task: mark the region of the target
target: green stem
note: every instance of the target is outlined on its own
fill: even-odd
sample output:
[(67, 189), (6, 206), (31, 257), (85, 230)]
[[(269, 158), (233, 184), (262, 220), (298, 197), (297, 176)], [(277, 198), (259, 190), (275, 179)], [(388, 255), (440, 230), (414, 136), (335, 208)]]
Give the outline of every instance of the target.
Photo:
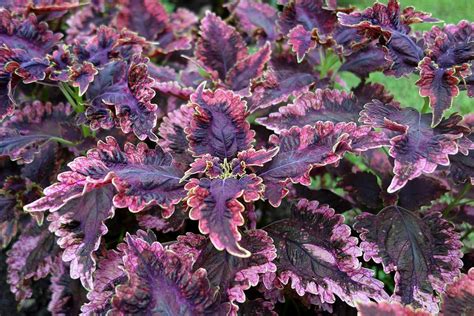
[(63, 94), (66, 98), (67, 100), (71, 105), (76, 113), (78, 113), (78, 107), (74, 99), (70, 94), (66, 87), (67, 85), (63, 84), (65, 83), (60, 83), (59, 86), (59, 88)]
[(471, 183), (469, 182), (467, 182), (461, 191), (458, 195), (448, 206), (443, 212), (443, 216), (446, 217), (448, 216), (450, 211), (461, 201), (465, 194), (468, 193), (471, 187)]
[(422, 114), (427, 113), (429, 109), (429, 98), (427, 97), (424, 98), (424, 103), (422, 108), (421, 111)]
[(63, 144), (67, 146), (73, 146), (77, 145), (75, 143), (64, 139), (60, 137), (51, 137), (50, 140), (55, 141), (59, 143)]

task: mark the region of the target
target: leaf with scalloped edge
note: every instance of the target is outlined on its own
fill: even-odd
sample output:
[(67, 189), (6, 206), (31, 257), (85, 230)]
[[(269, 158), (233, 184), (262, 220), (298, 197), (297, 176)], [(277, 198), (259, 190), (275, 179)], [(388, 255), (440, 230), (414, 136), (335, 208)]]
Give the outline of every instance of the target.
[[(363, 135), (367, 135), (366, 128), (361, 130), (353, 123), (342, 123), (322, 122), (318, 121), (312, 126), (307, 125), (303, 127), (293, 127), (289, 130), (283, 130), (279, 136), (271, 135), (269, 142), (280, 148), (278, 152), (269, 163), (265, 164), (263, 168), (258, 171), (256, 174), (264, 180), (265, 188), (265, 196), (273, 206), (278, 206), (281, 200), (288, 192), (286, 186), (289, 182), (298, 183), (305, 185), (310, 185), (310, 180), (309, 173), (313, 167), (334, 164), (340, 160), (344, 152), (351, 150), (351, 134), (356, 134), (361, 131), (364, 131)], [(361, 142), (359, 147), (363, 149), (366, 145)]]
[(425, 57), (420, 63), (420, 79), (415, 83), (419, 88), (420, 95), (429, 98), (430, 106), (433, 111), (432, 125), (433, 127), (439, 124), (443, 118), (443, 113), (451, 107), (453, 100), (459, 93), (459, 89), (457, 86), (460, 80), (456, 76), (456, 70), (453, 68), (448, 69), (440, 68), (435, 64), (431, 60), (429, 57)]
[(218, 314), (219, 311), (224, 312), (217, 300), (218, 296), (218, 288), (214, 287), (209, 283), (206, 270), (200, 269), (192, 272), (187, 260), (182, 256), (170, 250), (166, 250), (159, 242), (149, 242), (137, 236), (126, 235), (126, 244), (121, 247), (123, 254), (123, 269), (127, 274), (128, 280), (115, 288), (115, 294), (112, 300), (111, 314), (125, 314), (136, 313), (140, 314), (167, 313), (172, 315), (187, 314)]
[(288, 44), (292, 47), (292, 51), (296, 53), (298, 63), (302, 61), (307, 53), (312, 50), (316, 48), (317, 42), (314, 37), (312, 32), (305, 29), (303, 25), (299, 24), (289, 31), (288, 36)]
[(354, 52), (345, 58), (344, 62), (339, 69), (339, 71), (347, 71), (356, 75), (361, 78), (366, 78), (373, 72), (380, 71), (388, 69), (390, 65), (387, 61), (385, 52), (383, 48), (373, 45), (369, 45), (365, 47)]
[(442, 120), (436, 128), (431, 128), (431, 114), (422, 114), (412, 108), (402, 108), (395, 102), (385, 103), (375, 100), (365, 105), (361, 115), (360, 122), (382, 129), (390, 139), (390, 146), (389, 155), (395, 159), (393, 172), (395, 174), (387, 191), (392, 193), (400, 189), (409, 181), (419, 176), (423, 173), (433, 173), (438, 165), (449, 165), (448, 155), (455, 155), (458, 151), (457, 140), (470, 130), (458, 123), (463, 119), (458, 115), (454, 114), (447, 119)]
[(348, 93), (343, 91), (326, 89), (318, 89), (314, 92), (309, 92), (302, 94), (292, 103), (285, 106), (279, 107), (278, 112), (270, 113), (267, 117), (257, 118), (257, 122), (272, 130), (277, 134), (294, 126), (302, 127), (306, 125), (313, 125), (319, 121), (331, 121), (335, 123), (342, 122), (357, 122), (359, 117), (358, 113), (363, 109), (363, 106), (352, 93)]
[(416, 308), (422, 308), (432, 313), (438, 313), (438, 300), (432, 292), (443, 293), (446, 284), (451, 283), (455, 277), (459, 275), (459, 270), (462, 265), (460, 248), (462, 244), (452, 224), (441, 218), (441, 214), (436, 212), (429, 213), (421, 217), (417, 214), (397, 206), (389, 206), (380, 211), (377, 215), (365, 213), (357, 217), (354, 227), (360, 234), (362, 240), (361, 247), (364, 252), (364, 260), (368, 261), (371, 259), (378, 263), (382, 262), (386, 273), (395, 272), (395, 291), (393, 299), (405, 305), (411, 305)]
[(246, 120), (248, 113), (246, 109), (246, 104), (239, 96), (228, 90), (218, 89), (214, 91), (204, 90), (204, 84), (201, 84), (193, 95), (191, 95), (191, 106), (194, 108), (195, 112), (189, 126), (185, 130), (189, 143), (189, 147), (193, 154), (197, 156), (207, 154), (224, 159), (224, 158), (231, 159), (240, 151), (250, 148), (250, 144), (254, 138), (255, 132), (250, 129), (250, 125)]
[(243, 204), (238, 200), (241, 198), (246, 202), (252, 202), (260, 199), (263, 191), (262, 179), (253, 174), (249, 174), (238, 178), (232, 177), (224, 179), (217, 178), (211, 179), (204, 178), (199, 180), (194, 178), (187, 183), (185, 187), (188, 192), (187, 203), (191, 209), (189, 216), (192, 220), (199, 220), (199, 231), (204, 234), (209, 234), (212, 244), (219, 250), (225, 250), (235, 256), (244, 258), (248, 257), (252, 254), (240, 244), (242, 237), (239, 231), (238, 227), (244, 225), (244, 220), (242, 213), (245, 209)]
[(120, 127), (124, 133), (128, 133), (132, 131), (141, 140), (148, 138), (151, 140), (157, 140), (157, 136), (152, 132), (156, 124), (159, 109), (156, 104), (151, 102), (156, 93), (152, 88), (154, 81), (149, 75), (147, 69), (147, 64), (148, 60), (139, 56), (135, 56), (128, 62), (121, 60), (113, 61), (105, 65), (96, 76), (94, 80), (89, 86), (85, 95), (85, 99), (88, 104), (85, 114), (90, 123), (91, 128), (95, 130), (99, 128), (110, 129), (116, 125)]
[(379, 301), (389, 298), (383, 289), (383, 283), (375, 279), (371, 270), (362, 267), (357, 257), (361, 255), (361, 250), (357, 245), (358, 241), (356, 237), (351, 237), (350, 227), (344, 224), (344, 218), (327, 205), (321, 205), (316, 201), (301, 199), (297, 205), (293, 206), (290, 218), (275, 222), (264, 228), (273, 240), (277, 250), (277, 257), (274, 261), (277, 267), (277, 273), (269, 273), (266, 286), (270, 287), (268, 281), (276, 278), (285, 285), (291, 281), (291, 286), (300, 297), (307, 293), (315, 295), (319, 298), (321, 303), (334, 303), (336, 296), (353, 307), (356, 301), (368, 302), (371, 298)]
[(81, 307), (81, 312), (87, 314), (97, 314), (101, 315), (104, 314), (111, 309), (111, 299), (115, 293), (115, 287), (120, 284), (124, 284), (127, 279), (127, 275), (123, 268), (123, 259), (122, 261), (123, 253), (119, 250), (108, 250), (103, 256), (99, 256), (97, 260), (97, 269), (94, 274), (93, 281), (94, 286), (92, 290), (87, 293), (88, 302)]
[(187, 205), (183, 201), (183, 203), (176, 205), (171, 216), (167, 209), (161, 209), (157, 207), (153, 207), (143, 211), (137, 214), (137, 220), (139, 226), (145, 229), (151, 229), (165, 233), (178, 231), (182, 229), (185, 223), (185, 220), (188, 219), (187, 213), (185, 212)]
[(60, 249), (57, 247), (55, 237), (48, 229), (47, 224), (43, 224), (42, 227), (37, 227), (35, 222), (31, 221), (11, 248), (7, 253), (7, 258), (6, 262), (8, 266), (7, 281), (10, 286), (10, 290), (14, 293), (17, 300), (22, 301), (31, 297), (33, 293), (31, 286), (32, 281), (44, 278), (50, 274), (56, 265), (60, 264)]
[[(0, 105), (0, 121), (7, 116), (12, 115), (15, 104), (12, 95), (12, 90), (19, 78), (25, 83), (30, 83), (45, 79), (47, 70), (49, 63), (47, 56), (63, 36), (59, 33), (52, 33), (45, 22), (39, 22), (35, 15), (30, 15), (23, 19), (13, 16), (11, 12), (5, 9), (0, 9), (0, 41), (2, 44), (0, 51), (0, 69), (1, 87), (3, 99)], [(13, 75), (19, 76), (15, 79)]]
[(442, 300), (441, 309), (440, 315), (471, 315), (474, 311), (474, 268), (470, 268), (467, 274), (461, 274), (454, 282), (447, 286), (445, 291), (442, 296)]
[(135, 32), (144, 37), (151, 42), (158, 53), (167, 54), (176, 51), (191, 49), (191, 36), (185, 33), (190, 30), (189, 24), (193, 25), (196, 21), (196, 17), (192, 15), (188, 11), (184, 17), (190, 20), (185, 23), (177, 23), (183, 19), (177, 12), (169, 16), (163, 4), (158, 0), (120, 0), (118, 4), (119, 8), (115, 22), (116, 28), (121, 29), (125, 27)]
[(267, 68), (262, 78), (254, 83), (251, 90), (252, 94), (248, 99), (249, 111), (253, 112), (259, 109), (263, 109), (275, 104), (286, 101), (291, 96), (297, 96), (309, 90), (310, 86), (314, 85), (318, 79), (318, 75), (312, 70), (312, 66), (305, 61), (298, 63), (296, 59), (291, 55), (281, 55), (283, 56), (274, 57), (270, 60)]
[(84, 38), (76, 37), (71, 45), (73, 54), (75, 58), (75, 62), (81, 63), (88, 62), (99, 68), (103, 67), (110, 62), (116, 59), (128, 60), (134, 56), (141, 54), (146, 43), (145, 39), (126, 29), (119, 30), (105, 25), (101, 25), (95, 30), (93, 35)]
[(14, 111), (14, 116), (2, 123), (0, 127), (0, 155), (7, 155), (13, 160), (17, 160), (23, 163), (31, 163), (34, 159), (36, 154), (49, 144), (48, 143), (57, 139), (64, 139), (71, 142), (79, 141), (80, 137), (80, 131), (74, 123), (74, 119), (72, 113), (72, 108), (67, 104), (60, 103), (54, 105), (49, 102), (44, 103), (39, 101), (34, 101), (31, 103), (26, 103), (22, 104), (22, 108)]
[(205, 16), (201, 21), (200, 32), (200, 37), (197, 44), (195, 55), (197, 59), (208, 71), (216, 73), (218, 78), (224, 81), (229, 70), (236, 65), (238, 61), (245, 59), (248, 55), (246, 46), (240, 34), (236, 31), (234, 27), (228, 25), (219, 17), (213, 13), (208, 11)]
[(184, 256), (189, 253), (193, 253), (194, 261), (192, 270), (195, 271), (201, 268), (206, 270), (208, 278), (212, 286), (220, 287), (220, 302), (243, 303), (246, 299), (244, 291), (258, 284), (262, 275), (271, 272), (276, 272), (276, 267), (272, 262), (276, 256), (276, 251), (272, 241), (268, 236), (266, 232), (262, 230), (250, 230), (242, 233), (241, 245), (250, 251), (251, 255), (247, 258), (237, 258), (233, 256), (229, 256), (226, 252), (218, 251), (208, 239), (191, 233), (178, 237), (178, 242), (170, 246), (170, 249)]
[(51, 279), (50, 278), (51, 284), (49, 288), (51, 293), (51, 299), (48, 305), (48, 311), (55, 315), (70, 315), (78, 312), (80, 308), (84, 303), (85, 299), (85, 291), (79, 280), (72, 279), (70, 276), (69, 266), (63, 262), (59, 262), (53, 269)]
[(97, 75), (98, 71), (92, 63), (86, 61), (82, 64), (75, 64), (70, 68), (70, 72), (69, 79), (71, 82), (71, 86), (79, 88), (78, 94), (81, 96), (85, 93), (88, 88), (90, 83), (94, 80), (95, 75)]
[(430, 316), (431, 314), (423, 310), (419, 309), (413, 309), (409, 306), (404, 306), (399, 303), (395, 302), (382, 302), (376, 303), (370, 302), (372, 303), (363, 303), (357, 304), (358, 315), (363, 316), (385, 316), (389, 315), (410, 316)]

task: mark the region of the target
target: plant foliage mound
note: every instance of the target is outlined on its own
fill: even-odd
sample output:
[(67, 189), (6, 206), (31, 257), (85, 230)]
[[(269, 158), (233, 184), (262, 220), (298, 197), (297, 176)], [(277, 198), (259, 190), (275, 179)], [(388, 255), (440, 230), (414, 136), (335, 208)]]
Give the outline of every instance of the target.
[[(340, 315), (357, 311), (362, 315), (457, 315), (474, 313), (474, 281), (472, 268), (474, 256), (474, 116), (460, 111), (455, 98), (461, 94), (474, 97), (474, 23), (446, 24), (431, 15), (393, 0), (367, 8), (339, 7), (335, 0), (280, 0), (272, 5), (256, 0), (233, 0), (211, 12), (189, 2), (185, 8), (154, 0), (32, 1), (0, 1), (0, 278), (2, 315), (107, 315), (298, 315), (319, 313)], [(369, 79), (375, 71), (400, 81), (412, 76), (425, 104), (400, 104), (384, 86)], [(416, 23), (433, 23), (430, 30), (423, 32), (413, 30)]]

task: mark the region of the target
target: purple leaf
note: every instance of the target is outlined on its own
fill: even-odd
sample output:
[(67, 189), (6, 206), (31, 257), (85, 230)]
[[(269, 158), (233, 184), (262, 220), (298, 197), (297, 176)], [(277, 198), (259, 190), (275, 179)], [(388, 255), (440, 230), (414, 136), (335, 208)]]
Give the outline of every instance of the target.
[(0, 155), (7, 155), (13, 160), (18, 160), (24, 163), (30, 163), (34, 160), (35, 154), (41, 152), (43, 148), (47, 146), (49, 142), (59, 138), (74, 142), (80, 140), (74, 138), (81, 134), (73, 122), (72, 109), (69, 105), (61, 103), (54, 105), (49, 102), (45, 103), (38, 101), (33, 101), (35, 102), (23, 104), (22, 109), (15, 110), (13, 117), (2, 124), (0, 128)]
[(191, 106), (194, 107), (195, 113), (189, 127), (185, 129), (190, 149), (194, 155), (200, 156), (208, 153), (216, 157), (231, 159), (240, 151), (250, 148), (250, 144), (256, 132), (250, 130), (250, 125), (246, 120), (248, 113), (246, 110), (246, 103), (238, 96), (231, 91), (218, 89), (214, 92), (208, 90), (204, 90), (204, 85), (200, 85), (197, 90), (191, 97)]
[(392, 193), (400, 189), (409, 181), (419, 176), (423, 173), (433, 173), (438, 165), (449, 165), (449, 160), (448, 156), (458, 153), (458, 147), (456, 140), (460, 138), (467, 132), (466, 128), (459, 124), (462, 117), (453, 114), (450, 118), (443, 120), (435, 129), (431, 128), (431, 114), (422, 114), (412, 108), (402, 108), (397, 104), (392, 102), (385, 104), (376, 100), (365, 105), (365, 109), (361, 113), (361, 122), (384, 129), (387, 136), (391, 138), (390, 143), (391, 147), (389, 153), (395, 160), (393, 171), (395, 175), (387, 191)]
[(126, 282), (127, 278), (127, 274), (123, 269), (123, 262), (122, 258), (123, 254), (121, 251), (109, 250), (103, 257), (99, 257), (97, 261), (97, 269), (94, 274), (94, 286), (92, 290), (87, 293), (87, 299), (90, 301), (81, 307), (81, 312), (88, 314), (96, 314), (100, 315), (104, 314), (110, 310), (112, 306), (111, 303), (111, 299), (115, 293), (115, 287)]
[(276, 28), (277, 15), (278, 13), (274, 7), (266, 3), (254, 0), (241, 0), (234, 3), (229, 4), (230, 9), (237, 17), (242, 30), (251, 35), (261, 36), (260, 31), (264, 31), (264, 39), (272, 40), (276, 40), (278, 35)]
[(214, 248), (211, 242), (206, 239), (199, 240), (196, 235), (190, 233), (185, 236), (179, 236), (177, 244), (171, 246), (171, 249), (179, 254), (185, 255), (191, 251), (188, 249), (199, 249), (193, 267), (193, 272), (203, 267), (207, 272), (208, 278), (212, 286), (220, 287), (221, 302), (242, 303), (246, 300), (244, 291), (258, 284), (261, 276), (266, 273), (272, 272), (276, 272), (276, 267), (272, 262), (276, 255), (276, 251), (272, 241), (268, 236), (266, 232), (261, 230), (251, 230), (244, 233), (242, 236), (241, 244), (251, 252), (251, 256), (247, 258), (236, 258)]
[(263, 78), (253, 85), (252, 91), (252, 95), (249, 99), (248, 103), (250, 112), (265, 108), (278, 103), (286, 101), (291, 96), (296, 96), (309, 90), (309, 87), (317, 81), (317, 76), (312, 70), (311, 66), (305, 62), (299, 63), (290, 56), (281, 56), (270, 60), (268, 69), (264, 74)]
[(339, 71), (347, 71), (355, 74), (361, 78), (367, 78), (371, 72), (379, 71), (387, 69), (389, 65), (386, 59), (385, 53), (383, 49), (374, 45), (370, 45), (357, 51), (346, 57), (344, 62), (339, 69)]
[(455, 75), (457, 71), (453, 68), (448, 69), (440, 68), (435, 64), (434, 64), (429, 57), (425, 57), (421, 62), (419, 66), (420, 68), (420, 78), (416, 83), (419, 88), (420, 95), (424, 97), (428, 97), (430, 102), (430, 106), (433, 110), (433, 114), (432, 125), (433, 127), (439, 124), (443, 118), (443, 113), (451, 107), (453, 99), (459, 94), (459, 88), (457, 87), (459, 80)]
[(317, 47), (317, 42), (315, 37), (312, 32), (305, 29), (303, 25), (299, 24), (288, 32), (288, 44), (292, 47), (292, 51), (296, 53), (297, 59), (300, 63), (304, 58), (305, 54)]
[(87, 177), (89, 183), (106, 183), (111, 181), (118, 191), (113, 200), (115, 206), (120, 208), (127, 207), (133, 212), (139, 212), (149, 205), (155, 203), (167, 208), (172, 208), (185, 194), (183, 184), (179, 183), (183, 173), (175, 166), (171, 155), (164, 153), (160, 147), (151, 150), (145, 143), (140, 143), (136, 146), (126, 142), (123, 152), (114, 137), (107, 137), (105, 142), (99, 141), (96, 148), (89, 151), (86, 157), (78, 157), (68, 165), (74, 172)]
[(331, 122), (318, 122), (313, 126), (293, 127), (289, 130), (284, 130), (279, 137), (273, 134), (269, 141), (280, 148), (276, 156), (257, 173), (264, 180), (265, 186), (265, 196), (273, 206), (278, 206), (288, 191), (285, 187), (290, 181), (294, 183), (300, 183), (304, 185), (310, 185), (309, 173), (314, 166), (322, 166), (335, 163), (341, 158), (341, 154), (350, 147), (347, 142), (349, 135), (342, 130), (347, 126), (345, 123), (335, 124)]
[(185, 187), (188, 192), (187, 202), (191, 210), (188, 216), (193, 220), (199, 220), (199, 231), (204, 234), (209, 234), (212, 244), (219, 250), (225, 250), (235, 256), (245, 258), (251, 255), (249, 251), (241, 246), (239, 242), (242, 237), (237, 227), (244, 225), (244, 220), (242, 213), (245, 209), (244, 205), (237, 200), (242, 197), (245, 202), (252, 202), (260, 199), (263, 191), (262, 179), (252, 174), (243, 176), (239, 179), (233, 177), (225, 179), (192, 179), (187, 183)]
[(70, 278), (69, 266), (63, 263), (59, 263), (53, 268), (51, 280), (50, 290), (52, 294), (51, 299), (48, 305), (48, 311), (55, 315), (67, 315), (79, 313), (81, 306), (85, 300), (85, 292), (81, 284), (78, 280), (74, 280)]
[(423, 49), (420, 47), (421, 43), (416, 41), (416, 39), (407, 35), (399, 33), (393, 33), (384, 50), (386, 51), (386, 56), (385, 56), (389, 63), (389, 69), (385, 70), (385, 74), (394, 76), (398, 78), (413, 73), (424, 56)]
[(395, 272), (395, 288), (394, 299), (405, 305), (409, 304), (416, 308), (420, 307), (432, 313), (438, 312), (438, 301), (433, 295), (433, 291), (443, 294), (445, 285), (451, 283), (455, 277), (459, 275), (459, 269), (462, 265), (459, 236), (454, 230), (452, 224), (442, 219), (440, 213), (430, 213), (421, 218), (416, 214), (397, 206), (389, 206), (381, 211), (376, 215), (365, 213), (359, 216), (354, 227), (360, 234), (362, 240), (361, 247), (364, 251), (364, 261), (372, 259), (378, 263), (382, 262), (386, 273)]
[(115, 295), (112, 299), (112, 314), (128, 314), (133, 313), (146, 314), (167, 312), (173, 315), (184, 314), (217, 314), (219, 307), (217, 300), (218, 288), (212, 287), (208, 282), (206, 270), (202, 269), (191, 272), (191, 268), (183, 257), (169, 250), (165, 250), (161, 244), (157, 242), (150, 243), (138, 237), (127, 235), (126, 240), (126, 246), (122, 248), (124, 253), (123, 262), (123, 268), (129, 278), (126, 283), (116, 288)]
[(167, 210), (160, 209), (156, 207), (151, 208), (137, 214), (137, 219), (139, 226), (145, 229), (151, 229), (165, 233), (178, 231), (182, 229), (184, 225), (186, 219), (188, 218), (187, 213), (185, 213), (185, 207), (188, 205), (182, 205), (180, 203), (169, 217)]
[(90, 83), (94, 80), (95, 75), (97, 75), (98, 71), (92, 63), (88, 62), (84, 62), (83, 64), (74, 64), (70, 69), (70, 74), (69, 79), (73, 87), (79, 87), (79, 96), (81, 96), (85, 93), (88, 88)]
[(196, 58), (203, 64), (208, 71), (212, 72), (216, 72), (219, 78), (224, 81), (228, 72), (237, 62), (242, 60), (248, 56), (247, 48), (240, 34), (232, 27), (226, 24), (221, 18), (208, 11), (205, 16), (201, 21), (200, 32), (200, 38), (197, 45), (195, 53)]
[(237, 62), (228, 72), (226, 78), (226, 82), (230, 89), (241, 95), (250, 96), (250, 86), (252, 81), (257, 80), (262, 76), (264, 68), (271, 56), (271, 47), (269, 42), (268, 42), (255, 53)]
[(96, 267), (96, 261), (94, 253), (99, 247), (102, 236), (106, 234), (108, 230), (104, 222), (108, 219), (113, 217), (115, 208), (112, 202), (114, 190), (111, 184), (93, 189), (73, 199), (68, 200), (62, 207), (57, 210), (49, 209), (52, 214), (47, 217), (51, 222), (49, 230), (59, 237), (58, 244), (64, 250), (62, 258), (65, 262), (71, 262), (70, 267), (70, 272), (71, 278), (76, 279), (80, 278), (83, 285), (86, 289), (93, 289), (92, 275)]
[(276, 133), (280, 133), (284, 130), (289, 129), (294, 126), (303, 127), (306, 125), (313, 125), (319, 121), (331, 121), (335, 123), (357, 121), (359, 116), (358, 114), (363, 108), (363, 104), (359, 103), (356, 97), (352, 94), (347, 93), (343, 91), (324, 89), (319, 89), (314, 92), (309, 92), (302, 94), (291, 104), (279, 108), (278, 112), (270, 113), (268, 117), (258, 118), (257, 122), (272, 130)]
[(276, 274), (270, 275), (269, 279), (276, 278), (285, 285), (291, 281), (291, 286), (300, 297), (307, 293), (317, 295), (322, 303), (334, 303), (336, 295), (349, 305), (354, 306), (356, 301), (367, 301), (371, 298), (379, 301), (387, 298), (387, 294), (383, 290), (383, 283), (375, 279), (371, 270), (361, 267), (357, 257), (361, 255), (361, 251), (357, 246), (358, 239), (350, 236), (351, 232), (349, 226), (343, 224), (344, 218), (326, 205), (321, 205), (316, 201), (309, 201), (303, 198), (292, 210), (291, 218), (279, 221), (264, 228), (274, 241), (277, 251), (277, 257), (275, 263), (278, 269)]
[(58, 247), (56, 246), (55, 237), (47, 228), (46, 224), (39, 228), (32, 220), (31, 222), (12, 247), (7, 253), (8, 257), (7, 259), (8, 269), (7, 281), (10, 285), (10, 290), (14, 293), (17, 300), (22, 301), (32, 296), (31, 284), (33, 280), (37, 280), (45, 277), (50, 274), (56, 265), (60, 264), (60, 252)]
[(152, 131), (156, 125), (158, 109), (156, 104), (151, 102), (156, 93), (152, 88), (154, 81), (148, 74), (147, 67), (147, 60), (141, 57), (135, 56), (130, 63), (123, 61), (113, 61), (100, 70), (98, 74), (88, 88), (86, 95), (86, 99), (90, 104), (85, 113), (90, 122), (91, 128), (96, 129), (101, 128), (110, 129), (116, 124), (121, 128), (124, 133), (128, 133), (132, 131), (141, 140), (148, 138), (152, 140), (157, 140), (156, 135)]

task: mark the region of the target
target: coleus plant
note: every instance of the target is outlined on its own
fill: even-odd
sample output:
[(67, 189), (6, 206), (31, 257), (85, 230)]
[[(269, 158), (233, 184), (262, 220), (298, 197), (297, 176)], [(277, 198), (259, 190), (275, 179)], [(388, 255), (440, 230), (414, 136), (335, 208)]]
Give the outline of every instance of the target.
[[(430, 15), (392, 0), (363, 10), (339, 7), (335, 1), (311, 0), (279, 1), (275, 6), (255, 0), (231, 1), (214, 13), (173, 7), (157, 0), (80, 2), (79, 1), (40, 1), (0, 2), (0, 118), (0, 236), (2, 268), (2, 312), (102, 315), (253, 315), (341, 313), (358, 310), (361, 315), (456, 315), (474, 312), (472, 256), (474, 159), (473, 116), (453, 110), (453, 99), (461, 93), (473, 96), (474, 23), (466, 21), (446, 26)], [(418, 76), (417, 87), (426, 104), (400, 104), (383, 85), (368, 81), (372, 71), (395, 77)], [(438, 23), (425, 33), (412, 31), (412, 23)], [(359, 78), (356, 85), (343, 79), (347, 71)]]

